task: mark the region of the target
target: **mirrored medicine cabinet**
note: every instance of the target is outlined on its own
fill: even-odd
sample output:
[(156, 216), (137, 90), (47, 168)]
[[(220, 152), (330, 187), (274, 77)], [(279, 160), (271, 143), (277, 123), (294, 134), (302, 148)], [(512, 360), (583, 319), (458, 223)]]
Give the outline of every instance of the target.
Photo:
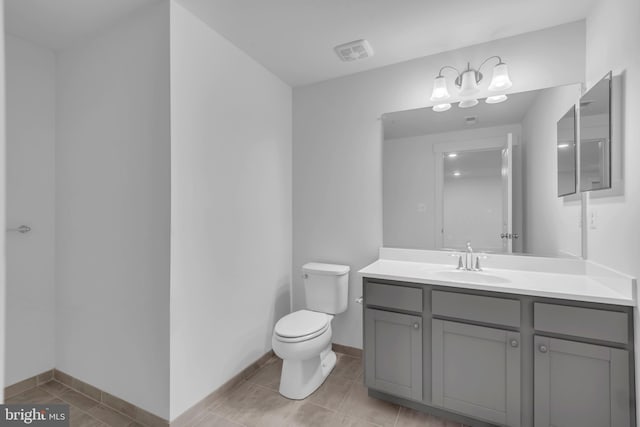
[(588, 192), (612, 188), (612, 73), (610, 72), (580, 98), (579, 102), (568, 110), (557, 123), (557, 181), (558, 197), (570, 196), (579, 192)]

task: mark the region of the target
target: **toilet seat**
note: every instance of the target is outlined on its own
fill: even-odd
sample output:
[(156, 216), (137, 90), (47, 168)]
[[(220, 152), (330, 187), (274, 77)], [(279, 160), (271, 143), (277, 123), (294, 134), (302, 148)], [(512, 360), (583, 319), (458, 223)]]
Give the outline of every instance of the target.
[(291, 343), (304, 341), (312, 339), (324, 333), (329, 328), (331, 320), (333, 316), (323, 313), (306, 310), (300, 310), (289, 314), (280, 319), (276, 324), (274, 330), (274, 336), (278, 341)]

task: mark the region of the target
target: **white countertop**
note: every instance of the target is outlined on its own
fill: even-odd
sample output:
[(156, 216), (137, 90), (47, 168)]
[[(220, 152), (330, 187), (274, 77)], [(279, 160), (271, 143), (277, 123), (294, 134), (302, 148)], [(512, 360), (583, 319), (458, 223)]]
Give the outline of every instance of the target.
[[(380, 259), (358, 271), (363, 277), (374, 278), (479, 290), (591, 302), (630, 306), (636, 306), (634, 292), (620, 292), (618, 285), (607, 286), (607, 280), (600, 276), (591, 277), (587, 274), (577, 274), (494, 268), (486, 268), (480, 272), (462, 272), (461, 278), (456, 278), (457, 271), (453, 262), (448, 264), (408, 261), (389, 259)], [(503, 279), (504, 283), (491, 283), (492, 276)], [(635, 285), (635, 280), (628, 278), (631, 287)]]

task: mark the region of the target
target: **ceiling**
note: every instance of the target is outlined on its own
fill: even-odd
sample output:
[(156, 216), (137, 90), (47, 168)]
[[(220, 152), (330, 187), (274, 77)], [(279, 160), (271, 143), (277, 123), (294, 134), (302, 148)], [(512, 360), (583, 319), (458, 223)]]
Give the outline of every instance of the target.
[(68, 47), (91, 35), (98, 33), (138, 10), (151, 4), (158, 3), (163, 0), (5, 0), (5, 25), (8, 32), (43, 46), (53, 49), (60, 49)]
[[(444, 0), (210, 0), (177, 0), (237, 46), (289, 84), (295, 86), (303, 85), (489, 41), (585, 19), (595, 0)], [(363, 38), (370, 42), (375, 52), (374, 57), (352, 62), (341, 62), (332, 50), (335, 45)]]
[[(459, 108), (455, 103), (450, 110), (443, 112), (434, 112), (430, 107), (384, 114), (382, 118), (383, 122), (384, 138), (386, 140), (461, 130), (515, 124), (520, 123), (531, 107), (541, 90), (511, 94), (506, 101), (496, 104), (486, 104), (482, 99), (476, 107), (466, 108)], [(476, 117), (476, 123), (470, 126), (465, 123), (465, 117)]]
[[(490, 177), (500, 179), (502, 167), (502, 150), (498, 148), (493, 149), (474, 151), (466, 151), (458, 153), (453, 159), (447, 156), (444, 157), (443, 172), (445, 180), (445, 184), (449, 181), (455, 181), (467, 178)], [(458, 175), (454, 175), (457, 171)]]
[[(482, 0), (253, 0), (176, 0), (245, 52), (292, 86), (299, 86), (472, 45), (579, 20), (585, 18), (596, 0)], [(54, 49), (64, 48), (106, 28), (142, 7), (165, 0), (6, 0), (6, 27), (9, 32)], [(373, 57), (353, 62), (341, 62), (333, 51), (333, 46), (362, 38), (368, 39), (376, 53)]]

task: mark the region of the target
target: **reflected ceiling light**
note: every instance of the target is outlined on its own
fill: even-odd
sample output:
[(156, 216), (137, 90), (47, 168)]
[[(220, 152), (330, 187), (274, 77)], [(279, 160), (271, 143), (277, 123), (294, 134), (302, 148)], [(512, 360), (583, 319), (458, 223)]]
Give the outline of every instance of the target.
[[(430, 99), (434, 102), (439, 102), (447, 100), (451, 97), (443, 71), (449, 69), (455, 71), (457, 75), (454, 81), (454, 85), (459, 89), (458, 95), (461, 100), (458, 107), (465, 108), (473, 107), (478, 104), (477, 96), (480, 91), (479, 86), (483, 79), (483, 75), (480, 70), (490, 59), (498, 59), (498, 64), (494, 66), (492, 78), (488, 88), (489, 92), (503, 92), (512, 87), (512, 83), (508, 73), (507, 65), (502, 60), (499, 56), (491, 56), (483, 61), (477, 69), (471, 67), (470, 63), (467, 63), (466, 69), (461, 72), (456, 68), (448, 65), (441, 68), (435, 79), (432, 94)], [(486, 102), (490, 104), (502, 102), (508, 99), (504, 93), (499, 93), (487, 98)], [(441, 103), (433, 107), (433, 110), (439, 112), (445, 111), (450, 108), (450, 104), (444, 104)], [(445, 105), (449, 106), (444, 108)]]
[(446, 155), (450, 158), (454, 158), (457, 157), (458, 154), (456, 153), (449, 153)]
[(431, 109), (436, 112), (441, 112), (449, 110), (451, 108), (451, 104), (449, 103), (443, 103), (445, 104), (440, 104), (436, 105)]
[(564, 143), (562, 144), (558, 144), (558, 149), (564, 149), (569, 147), (569, 144), (568, 143)]
[(453, 171), (453, 176), (457, 176), (456, 177), (461, 175), (461, 172), (457, 171), (455, 171), (454, 173)]
[(507, 100), (507, 95), (503, 94), (499, 95), (491, 96), (486, 98), (485, 102), (489, 104), (495, 104), (503, 102)]

